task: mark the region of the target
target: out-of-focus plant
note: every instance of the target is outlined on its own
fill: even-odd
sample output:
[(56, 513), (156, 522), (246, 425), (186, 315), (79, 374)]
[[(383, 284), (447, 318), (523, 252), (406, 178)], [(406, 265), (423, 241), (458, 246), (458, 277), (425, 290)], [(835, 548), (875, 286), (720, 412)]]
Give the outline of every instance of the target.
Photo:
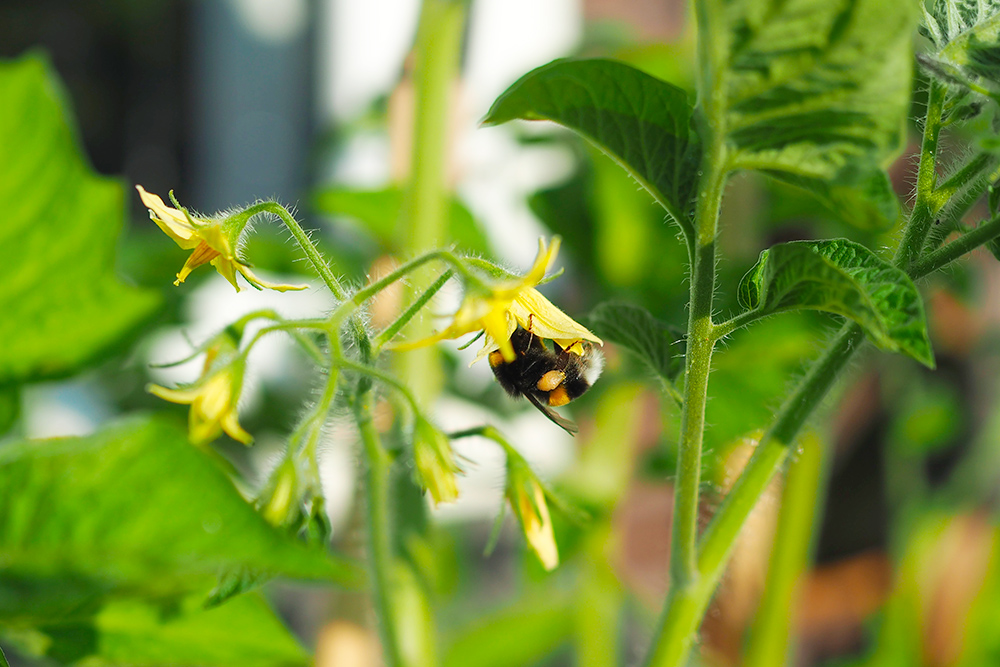
[[(766, 589), (745, 650), (746, 664), (775, 665), (788, 661), (796, 592), (807, 563), (824, 476), (823, 440), (803, 430), (865, 342), (935, 368), (919, 281), (983, 244), (998, 254), (1000, 154), (982, 119), (1000, 99), (1000, 4), (985, 0), (936, 0), (924, 7), (926, 103), (912, 207), (900, 207), (885, 169), (901, 150), (910, 103), (918, 6), (869, 0), (693, 0), (698, 36), (693, 77), (666, 67), (695, 94), (618, 60), (559, 60), (528, 73), (498, 98), (484, 120), (490, 126), (517, 119), (554, 121), (580, 134), (621, 167), (590, 153), (584, 178), (536, 195), (532, 205), (579, 259), (594, 262), (603, 303), (580, 325), (536, 290), (555, 261), (561, 239), (541, 240), (535, 264), (521, 276), (488, 259), (487, 241), (445, 181), (446, 124), (468, 5), (460, 0), (424, 0), (415, 52), (413, 150), (407, 183), (365, 193), (327, 188), (315, 197), (318, 208), (366, 217), (373, 236), (397, 261), (385, 274), (354, 286), (283, 205), (266, 200), (207, 217), (136, 186), (153, 222), (189, 254), (174, 285), (209, 263), (235, 288), (298, 290), (257, 276), (244, 249), (256, 222), (283, 224), (335, 303), (330, 312), (295, 320), (265, 309), (240, 317), (192, 351), (205, 356), (203, 373), (190, 387), (148, 387), (164, 400), (190, 406), (187, 434), (162, 417), (131, 415), (86, 438), (7, 442), (0, 450), (0, 635), (25, 652), (67, 663), (302, 665), (309, 659), (254, 588), (274, 577), (309, 579), (370, 590), (384, 662), (390, 666), (526, 664), (571, 640), (580, 665), (620, 663), (619, 626), (625, 604), (608, 551), (619, 503), (636, 465), (635, 452), (622, 450), (640, 440), (642, 386), (621, 380), (604, 387), (579, 460), (558, 489), (541, 480), (516, 448), (492, 424), (446, 434), (429, 414), (441, 365), (432, 344), (482, 331), (481, 353), (507, 392), (524, 395), (559, 427), (576, 428), (553, 411), (587, 390), (600, 370), (595, 349), (607, 340), (639, 360), (663, 399), (662, 427), (679, 418), (674, 478), (668, 596), (642, 655), (651, 667), (687, 665), (701, 623), (748, 518), (779, 471), (786, 470)], [(9, 149), (0, 176), (6, 251), (0, 297), (6, 306), (0, 360), (0, 426), (14, 428), (22, 384), (74, 374), (130, 342), (157, 311), (156, 293), (122, 284), (109, 268), (123, 201), (119, 184), (93, 176), (78, 152), (56, 82), (44, 60), (28, 57), (0, 66), (0, 144)], [(435, 506), (457, 500), (464, 465), (452, 442), (480, 437), (501, 449), (507, 466), (503, 495), (536, 561), (526, 568), (529, 593), (462, 630), (438, 631), (436, 593), (448, 587), (448, 560), (427, 527), (425, 494)], [(237, 414), (248, 357), (264, 335), (288, 335), (322, 380), (290, 431), (270, 476), (253, 491), (246, 480), (207, 446), (224, 434), (247, 445), (254, 439)], [(909, 613), (949, 581), (939, 542), (945, 534), (968, 538), (968, 565), (995, 590), (995, 532), (975, 512), (944, 520), (928, 512), (907, 535), (903, 574), (886, 609), (885, 650), (903, 656), (912, 628), (934, 622)], [(752, 222), (723, 209), (723, 197), (736, 173), (761, 173), (781, 199), (801, 196), (853, 236), (771, 243), (741, 280), (729, 280), (720, 220), (751, 229)], [(363, 472), (365, 563), (333, 549), (318, 461), (332, 414), (351, 415)], [(948, 440), (954, 424), (921, 406), (942, 401), (913, 390), (902, 395), (891, 444), (901, 465)], [(754, 451), (704, 530), (699, 532), (706, 445), (719, 448), (760, 426), (764, 429), (741, 441)], [(991, 620), (973, 585), (963, 580), (960, 599), (973, 649), (958, 641), (934, 646), (944, 660), (989, 659)], [(790, 390), (783, 392), (783, 371), (812, 354), (812, 323), (781, 329), (790, 311), (817, 311), (845, 322)], [(450, 283), (459, 283), (463, 296), (450, 322), (431, 331), (433, 299)], [(405, 282), (404, 297), (385, 322), (373, 324), (372, 302)], [(942, 133), (949, 127), (963, 131), (971, 146), (956, 160), (943, 158)], [(629, 186), (633, 178), (669, 218), (665, 227)], [(990, 212), (970, 227), (964, 217), (987, 191)], [(686, 328), (670, 324), (680, 311), (685, 261), (688, 284)], [(376, 400), (384, 395), (392, 411), (390, 427), (376, 418)], [(546, 575), (572, 562), (572, 588)], [(900, 229), (893, 251), (880, 247), (893, 227)], [(710, 376), (720, 387), (711, 406)]]

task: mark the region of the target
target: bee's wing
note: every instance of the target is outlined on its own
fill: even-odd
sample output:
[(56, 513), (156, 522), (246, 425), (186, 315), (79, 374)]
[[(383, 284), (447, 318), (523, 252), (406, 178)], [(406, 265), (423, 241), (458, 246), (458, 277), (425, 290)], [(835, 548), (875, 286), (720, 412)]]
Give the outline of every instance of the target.
[(542, 403), (537, 397), (530, 393), (523, 393), (531, 403), (551, 421), (562, 428), (571, 435), (576, 435), (578, 428), (576, 424), (570, 420), (564, 418)]

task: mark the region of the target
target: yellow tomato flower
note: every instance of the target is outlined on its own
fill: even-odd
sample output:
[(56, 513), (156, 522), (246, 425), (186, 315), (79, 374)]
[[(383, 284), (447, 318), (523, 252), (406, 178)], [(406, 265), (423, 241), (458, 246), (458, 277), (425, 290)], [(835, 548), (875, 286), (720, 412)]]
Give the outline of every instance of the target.
[(558, 253), (560, 241), (557, 236), (547, 247), (544, 239), (539, 239), (539, 250), (532, 268), (520, 279), (499, 283), (485, 292), (469, 289), (450, 325), (439, 333), (417, 342), (395, 345), (396, 349), (407, 349), (432, 343), (440, 340), (455, 338), (480, 330), (485, 331), (486, 338), (484, 346), (476, 358), (476, 362), (498, 348), (508, 363), (516, 358), (509, 339), (519, 325), (542, 338), (553, 340), (565, 349), (569, 349), (579, 354), (583, 354), (582, 339), (604, 344), (599, 338), (557, 308), (534, 288), (544, 277), (546, 271)]
[(143, 186), (135, 185), (144, 205), (149, 209), (150, 217), (160, 228), (183, 249), (193, 251), (176, 277), (175, 285), (181, 284), (193, 270), (208, 262), (240, 292), (235, 273), (240, 273), (253, 286), (281, 291), (306, 289), (307, 285), (290, 285), (271, 283), (256, 276), (244, 262), (237, 258), (235, 249), (237, 240), (246, 222), (242, 226), (226, 225), (237, 216), (220, 219), (195, 219), (186, 211), (166, 206), (160, 197), (144, 190)]
[(253, 439), (238, 423), (237, 405), (242, 385), (245, 361), (233, 340), (224, 334), (208, 347), (202, 377), (191, 386), (179, 389), (171, 389), (152, 384), (147, 386), (147, 391), (167, 401), (191, 406), (189, 414), (189, 437), (194, 444), (203, 445), (216, 439), (223, 431), (235, 440), (249, 445)]
[(523, 460), (516, 463), (508, 461), (508, 481), (505, 495), (520, 523), (529, 546), (535, 553), (546, 570), (552, 570), (559, 565), (558, 551), (543, 488)]

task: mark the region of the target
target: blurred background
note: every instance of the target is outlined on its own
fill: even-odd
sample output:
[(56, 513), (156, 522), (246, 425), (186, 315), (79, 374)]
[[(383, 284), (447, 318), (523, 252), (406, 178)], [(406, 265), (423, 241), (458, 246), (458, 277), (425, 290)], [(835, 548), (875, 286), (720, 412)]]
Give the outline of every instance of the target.
[[(32, 437), (85, 434), (134, 409), (187, 411), (147, 396), (144, 384), (192, 381), (198, 361), (163, 370), (149, 366), (185, 357), (196, 344), (248, 311), (269, 306), (289, 317), (314, 315), (332, 305), (326, 292), (236, 294), (215, 272), (199, 271), (179, 290), (169, 285), (184, 255), (150, 223), (131, 188), (134, 183), (207, 213), (269, 197), (292, 206), (348, 281), (378, 272), (395, 249), (388, 233), (398, 214), (390, 199), (407, 178), (413, 102), (410, 56), (419, 9), (418, 0), (6, 1), (0, 4), (0, 53), (7, 58), (43, 49), (65, 83), (87, 154), (98, 173), (121, 176), (128, 194), (130, 226), (121, 243), (119, 271), (133, 282), (163, 290), (168, 304), (153, 330), (123, 355), (78, 378), (27, 389), (21, 428)], [(1000, 273), (992, 256), (981, 252), (924, 286), (939, 369), (932, 373), (902, 358), (868, 353), (815, 425), (828, 450), (814, 566), (802, 587), (796, 664), (1000, 665), (1000, 579), (997, 571), (996, 490), (1000, 475), (1000, 398), (997, 393)], [(437, 510), (425, 585), (434, 592), (448, 665), (588, 664), (637, 663), (665, 594), (677, 414), (631, 358), (609, 346), (607, 375), (572, 410), (582, 433), (573, 441), (535, 412), (505, 399), (484, 364), (467, 369), (472, 353), (450, 346), (443, 357), (448, 377), (435, 412), (445, 430), (496, 422), (543, 475), (592, 516), (581, 524), (556, 519), (564, 566), (548, 575), (524, 551), (509, 521), (494, 554), (481, 555), (503, 495), (502, 456), (485, 442), (464, 443), (460, 452), (469, 460), (460, 503)], [(570, 134), (547, 124), (478, 128), (492, 101), (527, 70), (565, 56), (612, 56), (692, 91), (694, 41), (681, 0), (475, 0), (471, 6), (449, 125), (449, 179), (466, 225), (459, 246), (522, 270), (532, 263), (538, 235), (561, 234), (566, 275), (545, 288), (562, 309), (582, 319), (595, 304), (612, 298), (642, 305), (667, 323), (684, 327), (687, 292), (684, 250), (660, 209), (616, 165)], [(707, 519), (750, 453), (746, 435), (765, 425), (784, 393), (832, 330), (829, 317), (785, 314), (732, 336), (718, 352), (711, 382), (705, 467)], [(880, 249), (896, 242), (893, 230), (855, 229), (797, 190), (757, 177), (737, 176), (727, 192), (723, 215), (719, 311), (736, 312), (735, 285), (763, 248), (783, 240), (844, 236)], [(269, 339), (252, 357), (240, 420), (258, 439), (249, 453), (227, 441), (218, 445), (250, 479), (263, 480), (310, 390), (308, 365), (288, 344)], [(736, 665), (761, 592), (778, 505), (779, 482), (753, 517), (703, 630), (700, 665)], [(269, 589), (285, 619), (322, 664), (336, 664), (333, 647), (368, 645), (370, 613), (361, 596), (280, 584)], [(344, 546), (357, 541), (353, 443), (346, 429), (332, 429), (323, 464), (335, 537)], [(280, 275), (305, 271), (283, 230), (261, 226), (246, 250), (255, 264)], [(913, 183), (915, 139), (890, 171), (904, 202)], [(948, 137), (950, 154), (961, 157), (968, 134)], [(445, 294), (438, 308), (453, 311), (457, 294)], [(986, 206), (978, 206), (968, 220), (982, 220)]]

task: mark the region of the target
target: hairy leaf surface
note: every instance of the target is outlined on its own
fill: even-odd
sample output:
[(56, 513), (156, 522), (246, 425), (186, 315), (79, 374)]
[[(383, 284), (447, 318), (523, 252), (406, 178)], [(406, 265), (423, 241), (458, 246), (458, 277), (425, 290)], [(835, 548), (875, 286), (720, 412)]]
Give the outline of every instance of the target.
[[(872, 175), (897, 153), (905, 136), (904, 124), (909, 108), (912, 54), (911, 35), (917, 12), (909, 3), (874, 0), (730, 0), (726, 7), (728, 59), (719, 83), (725, 91), (725, 117), (734, 168), (760, 170), (826, 197), (831, 187), (872, 189)], [(881, 215), (883, 225), (896, 221), (885, 194), (885, 176), (875, 190), (877, 204), (858, 211), (844, 209), (844, 219), (870, 227), (872, 209)]]
[[(307, 546), (265, 523), (206, 454), (188, 444), (183, 432), (160, 420), (136, 419), (119, 423), (89, 437), (8, 443), (0, 451), (0, 558), (8, 572), (27, 578), (59, 578), (78, 581), (85, 591), (90, 585), (110, 591), (126, 588), (172, 592), (203, 574), (207, 578), (225, 568), (242, 566), (285, 576), (358, 584), (361, 574), (354, 565)], [(0, 585), (0, 603), (6, 592)]]
[(825, 241), (803, 241), (780, 244), (762, 252), (757, 264), (744, 276), (739, 287), (738, 297), (741, 304), (766, 314), (795, 309), (812, 309), (834, 313), (856, 321), (879, 348), (903, 353), (930, 367), (934, 366), (921, 297), (911, 280), (903, 271), (886, 262), (862, 245), (843, 239)]
[(0, 146), (4, 146), (0, 169), (0, 301), (0, 385), (66, 375), (114, 349), (154, 313), (160, 301), (156, 293), (124, 285), (114, 274), (114, 250), (123, 222), (124, 201), (121, 183), (95, 175), (82, 156), (59, 83), (43, 59), (31, 57), (0, 64)]
[(690, 125), (692, 111), (685, 91), (622, 63), (600, 59), (575, 61), (558, 60), (529, 72), (498, 98), (484, 120), (484, 124), (499, 124), (513, 119), (552, 120), (585, 136), (632, 174), (670, 214), (687, 233), (691, 230), (689, 215), (694, 199), (700, 161), (700, 144)]

